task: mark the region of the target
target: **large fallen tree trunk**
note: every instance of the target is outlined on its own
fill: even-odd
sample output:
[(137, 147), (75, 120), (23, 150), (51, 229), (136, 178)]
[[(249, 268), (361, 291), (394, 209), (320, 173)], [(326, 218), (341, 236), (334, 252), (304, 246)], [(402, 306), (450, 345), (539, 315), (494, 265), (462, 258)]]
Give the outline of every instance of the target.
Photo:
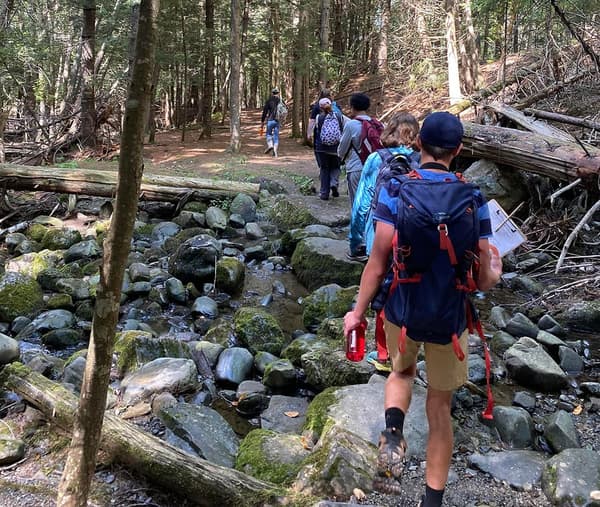
[(600, 122), (593, 121), (588, 119), (570, 116), (558, 113), (541, 110), (533, 108), (527, 108), (522, 111), (526, 114), (534, 116), (538, 118), (559, 122), (596, 130), (600, 130)]
[(534, 133), (512, 129), (464, 122), (465, 134), (463, 141), (464, 147), (462, 155), (469, 157), (487, 159), (502, 164), (564, 181), (571, 181), (581, 178), (583, 183), (591, 188), (596, 188), (598, 175), (600, 175), (600, 150), (596, 148), (583, 147), (575, 142), (569, 142)]
[[(145, 432), (113, 415), (107, 413), (104, 418), (100, 448), (115, 460), (140, 473), (156, 484), (198, 505), (207, 506), (259, 506), (279, 504), (283, 492), (274, 485), (259, 480), (230, 468), (220, 466), (190, 455)], [(5, 366), (0, 376), (0, 384), (22, 397), (43, 413), (51, 423), (68, 432), (72, 429), (78, 400), (69, 390), (18, 363)]]
[[(91, 195), (107, 197), (114, 197), (116, 184), (116, 173), (109, 171), (103, 171), (84, 169), (67, 169), (43, 166), (25, 166), (9, 164), (0, 164), (0, 180), (6, 188), (17, 190), (34, 190)], [(175, 202), (191, 194), (200, 199), (216, 199), (232, 197), (240, 193), (245, 193), (257, 200), (259, 191), (259, 184), (231, 181), (144, 174), (142, 180), (140, 198), (146, 200), (155, 200)]]

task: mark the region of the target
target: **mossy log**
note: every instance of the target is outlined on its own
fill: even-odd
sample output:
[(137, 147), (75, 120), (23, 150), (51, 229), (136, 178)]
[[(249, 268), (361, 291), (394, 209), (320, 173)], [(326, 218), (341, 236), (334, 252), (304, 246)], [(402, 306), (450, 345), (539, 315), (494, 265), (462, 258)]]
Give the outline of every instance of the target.
[[(186, 453), (147, 433), (113, 415), (105, 413), (100, 446), (110, 457), (147, 477), (151, 482), (175, 493), (200, 506), (254, 506), (275, 505), (281, 503), (284, 491), (272, 484), (264, 482), (230, 468), (223, 467)], [(70, 432), (72, 428), (78, 401), (70, 391), (19, 363), (12, 363), (4, 368), (0, 376), (0, 385), (16, 393), (45, 414), (48, 420), (65, 431)]]
[(574, 141), (571, 142), (530, 132), (507, 128), (464, 122), (465, 132), (463, 140), (463, 156), (481, 159), (486, 159), (499, 163), (552, 178), (557, 180), (569, 182), (581, 178), (583, 183), (593, 189), (596, 185), (597, 177), (600, 173), (600, 149), (580, 145)]
[[(17, 190), (35, 190), (111, 197), (115, 195), (117, 176), (116, 172), (85, 169), (68, 169), (45, 166), (27, 166), (12, 164), (0, 164), (0, 180), (6, 188)], [(254, 183), (149, 174), (143, 174), (139, 199), (176, 202), (191, 195), (199, 199), (216, 199), (233, 197), (239, 193), (246, 193), (257, 201), (259, 192), (259, 184)]]

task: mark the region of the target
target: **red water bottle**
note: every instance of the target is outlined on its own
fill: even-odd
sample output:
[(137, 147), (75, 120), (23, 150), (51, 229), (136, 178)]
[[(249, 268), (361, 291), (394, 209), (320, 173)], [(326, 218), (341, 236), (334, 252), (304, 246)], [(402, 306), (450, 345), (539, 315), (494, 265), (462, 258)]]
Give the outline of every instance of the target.
[(348, 360), (355, 362), (362, 361), (365, 355), (365, 336), (366, 324), (364, 322), (350, 332), (346, 340), (346, 356)]

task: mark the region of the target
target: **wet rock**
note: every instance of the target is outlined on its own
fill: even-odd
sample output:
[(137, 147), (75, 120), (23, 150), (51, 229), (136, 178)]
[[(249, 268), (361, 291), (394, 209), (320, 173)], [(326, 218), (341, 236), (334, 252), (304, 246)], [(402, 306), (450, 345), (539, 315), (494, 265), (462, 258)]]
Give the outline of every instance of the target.
[(269, 364), (264, 371), (263, 382), (266, 386), (274, 390), (289, 390), (295, 388), (297, 379), (296, 371), (292, 363), (286, 359), (280, 359)]
[(255, 393), (245, 393), (239, 396), (237, 402), (236, 411), (245, 417), (256, 417), (268, 407), (270, 399), (269, 396), (263, 393), (253, 392)]
[(549, 416), (544, 429), (544, 436), (554, 451), (558, 453), (570, 448), (577, 448), (581, 447), (579, 443), (579, 438), (571, 415), (561, 409)]
[(496, 406), (493, 411), (494, 423), (502, 441), (513, 448), (525, 448), (529, 446), (533, 443), (533, 439), (534, 423), (529, 413), (522, 408), (516, 407)]
[(74, 278), (63, 278), (56, 280), (56, 290), (59, 292), (70, 295), (74, 300), (79, 301), (89, 299), (91, 295), (90, 284), (86, 280)]
[(256, 204), (254, 200), (250, 196), (246, 194), (241, 193), (236, 195), (230, 205), (229, 210), (231, 214), (237, 214), (244, 218), (244, 222), (253, 222), (256, 218)]
[(538, 334), (535, 339), (539, 343), (543, 345), (553, 357), (553, 358), (558, 359), (559, 355), (559, 348), (566, 346), (565, 342), (559, 338), (547, 331), (540, 330)]
[(215, 261), (221, 257), (221, 246), (218, 240), (208, 235), (202, 234), (194, 237), (187, 240), (179, 246), (174, 254), (170, 257), (168, 270), (171, 275), (180, 280), (185, 284), (191, 282), (200, 288), (204, 282), (213, 282), (215, 271)]
[(236, 469), (259, 479), (275, 484), (289, 486), (293, 481), (300, 469), (301, 464), (310, 453), (304, 446), (300, 435), (280, 434), (264, 429), (258, 429), (250, 432), (242, 441), (236, 463)]
[(43, 308), (43, 299), (41, 287), (34, 279), (26, 275), (14, 272), (7, 272), (0, 276), (0, 321), (9, 322), (20, 316), (32, 316)]
[(566, 346), (561, 346), (558, 350), (558, 354), (560, 363), (560, 367), (566, 372), (571, 375), (576, 375), (582, 372), (584, 367), (584, 363), (582, 358), (573, 350)]
[(214, 206), (210, 206), (205, 213), (206, 222), (209, 228), (218, 231), (224, 231), (227, 227), (227, 216), (226, 212), (219, 208)]
[(565, 319), (568, 325), (574, 328), (593, 331), (600, 329), (600, 301), (584, 301), (582, 302), (572, 304), (565, 312)]
[(194, 316), (202, 316), (206, 317), (210, 319), (214, 319), (218, 317), (218, 306), (216, 301), (211, 298), (207, 296), (201, 296), (196, 298), (192, 306), (191, 311)]
[(27, 236), (22, 233), (17, 232), (15, 233), (11, 233), (6, 235), (4, 242), (9, 253), (13, 253), (18, 245), (22, 242), (27, 240)]
[(24, 340), (26, 341), (39, 338), (41, 335), (53, 330), (69, 328), (73, 326), (75, 322), (74, 314), (69, 311), (62, 309), (58, 309), (56, 310), (50, 310), (42, 313), (23, 329), (16, 337), (17, 340)]
[(79, 330), (71, 329), (55, 329), (46, 333), (41, 336), (41, 342), (49, 348), (60, 349), (75, 345), (82, 340), (82, 335)]
[(343, 317), (350, 310), (358, 289), (356, 286), (345, 289), (334, 283), (320, 287), (302, 301), (304, 326), (309, 330), (314, 331), (325, 318), (330, 318)]
[(95, 240), (85, 240), (87, 241), (82, 241), (71, 246), (64, 254), (64, 259), (66, 263), (68, 263), (80, 260), (90, 260), (102, 256), (102, 251)]
[(348, 246), (347, 241), (313, 237), (302, 240), (298, 243), (291, 260), (291, 264), (300, 282), (310, 290), (332, 283), (337, 283), (342, 286), (358, 285), (364, 265), (362, 263), (348, 260), (347, 256)]
[(245, 234), (247, 238), (252, 239), (259, 239), (267, 237), (260, 225), (255, 222), (250, 222), (245, 224)]
[(317, 335), (310, 333), (304, 333), (293, 340), (282, 352), (282, 357), (290, 360), (294, 365), (299, 367), (301, 364), (301, 356), (305, 353), (310, 351), (315, 345), (317, 339)]
[(25, 444), (22, 440), (7, 438), (0, 438), (0, 466), (7, 466), (17, 462), (24, 458), (25, 454)]
[(23, 362), (32, 370), (52, 379), (57, 379), (62, 375), (65, 365), (65, 361), (54, 356), (41, 352), (35, 354), (27, 360), (23, 357)]
[(313, 224), (301, 229), (295, 229), (285, 232), (281, 238), (281, 252), (287, 255), (291, 255), (300, 241), (309, 237), (319, 237), (333, 239), (338, 239), (338, 237), (330, 227), (319, 224)]
[(30, 324), (32, 320), (27, 317), (23, 316), (19, 316), (13, 320), (11, 324), (10, 329), (13, 334), (17, 334), (29, 324)]
[(301, 356), (301, 363), (306, 375), (306, 382), (315, 388), (320, 390), (333, 386), (342, 386), (356, 384), (367, 383), (375, 368), (365, 360), (358, 362), (351, 362), (346, 359), (344, 351), (339, 349), (340, 345), (333, 343), (328, 346), (323, 346), (322, 341), (319, 346)]
[(254, 354), (260, 351), (265, 351), (277, 355), (280, 353), (284, 345), (284, 337), (283, 332), (276, 319), (271, 315), (261, 308), (247, 307), (238, 310), (235, 315), (234, 320), (234, 325), (235, 333), (239, 340), (243, 344)]
[[(246, 222), (242, 216), (238, 214), (230, 214), (229, 219), (229, 225), (235, 229), (239, 229), (243, 228), (246, 224)], [(224, 250), (225, 255), (227, 255), (225, 252)]]
[(514, 394), (512, 404), (515, 406), (520, 407), (526, 410), (531, 413), (535, 409), (536, 403), (536, 398), (533, 394), (526, 391), (519, 391)]
[(539, 319), (538, 324), (539, 329), (546, 331), (558, 337), (562, 337), (566, 336), (566, 330), (550, 315), (546, 314)]
[(18, 341), (4, 334), (0, 333), (0, 365), (4, 365), (19, 359), (20, 353), (19, 345)]
[(53, 294), (47, 299), (46, 305), (49, 310), (58, 309), (65, 309), (70, 311), (74, 310), (73, 299), (69, 294)]
[(203, 353), (211, 368), (213, 368), (217, 365), (218, 359), (220, 355), (223, 351), (225, 347), (223, 345), (206, 341), (199, 341), (195, 342), (190, 342), (189, 346), (192, 352), (193, 357), (194, 355), (194, 351), (199, 351)]
[(183, 210), (178, 216), (173, 219), (173, 222), (180, 226), (180, 227), (184, 229), (196, 227), (204, 227), (206, 223), (205, 217), (203, 213)]
[(160, 417), (164, 424), (176, 435), (183, 440), (201, 457), (213, 463), (230, 468), (234, 466), (239, 446), (238, 438), (231, 427), (223, 417), (213, 409), (204, 406), (185, 403), (181, 403), (165, 409), (160, 413)]
[(178, 401), (172, 394), (167, 392), (162, 392), (164, 393), (159, 393), (152, 398), (151, 405), (152, 413), (157, 416), (164, 410), (177, 405)]
[(7, 272), (17, 272), (31, 277), (37, 279), (38, 275), (47, 269), (55, 268), (62, 260), (63, 256), (63, 253), (49, 250), (43, 250), (38, 252), (25, 253), (8, 261), (5, 266)]
[(597, 451), (585, 449), (567, 449), (547, 461), (542, 478), (542, 487), (545, 494), (552, 505), (573, 506), (584, 506), (590, 499), (590, 493), (598, 488), (600, 481), (600, 455)]
[(486, 384), (486, 367), (485, 360), (477, 354), (469, 354), (468, 359), (468, 380), (476, 384)]
[(259, 351), (254, 358), (254, 366), (259, 373), (263, 374), (267, 366), (272, 362), (278, 360), (278, 357), (268, 352), (263, 351)]
[(153, 227), (151, 235), (152, 240), (160, 244), (164, 242), (169, 238), (176, 236), (181, 230), (181, 228), (176, 222), (165, 221), (157, 224)]
[(167, 297), (172, 301), (176, 303), (185, 303), (187, 300), (187, 292), (183, 283), (178, 279), (174, 277), (170, 277), (165, 281), (165, 286), (167, 293)]
[(224, 350), (219, 356), (215, 372), (215, 376), (217, 380), (234, 384), (239, 384), (249, 376), (253, 363), (253, 359), (252, 355), (247, 349), (239, 347), (233, 347)]
[(85, 357), (79, 356), (74, 359), (68, 364), (65, 366), (62, 377), (62, 383), (73, 386), (78, 393), (82, 383), (86, 362)]
[(237, 388), (236, 393), (237, 398), (245, 394), (259, 393), (260, 394), (266, 394), (267, 390), (266, 386), (260, 382), (253, 380), (247, 380), (240, 383)]
[(129, 273), (129, 278), (131, 282), (148, 281), (150, 280), (150, 268), (146, 264), (138, 262), (130, 264), (128, 269)]
[(544, 392), (550, 392), (559, 390), (567, 386), (567, 376), (561, 368), (543, 348), (540, 344), (529, 338), (523, 337), (514, 345), (505, 352), (504, 359), (507, 370), (510, 376), (520, 385)]
[(273, 395), (270, 400), (269, 406), (261, 415), (261, 428), (271, 430), (281, 433), (300, 433), (304, 425), (309, 404), (306, 399), (295, 397), (279, 395)]
[(539, 330), (535, 324), (527, 317), (521, 313), (516, 313), (509, 321), (506, 326), (505, 331), (509, 333), (513, 336), (518, 338), (526, 336), (526, 337), (535, 338), (537, 337)]
[(216, 283), (219, 290), (234, 295), (239, 294), (243, 289), (245, 278), (245, 266), (243, 262), (234, 257), (223, 257), (217, 262)]
[(505, 308), (498, 306), (494, 306), (490, 312), (490, 319), (493, 324), (497, 329), (501, 330), (505, 330), (508, 323), (511, 319), (511, 315)]
[(580, 388), (586, 393), (593, 396), (600, 396), (600, 382), (584, 382), (580, 384)]
[(215, 321), (204, 335), (204, 339), (213, 343), (217, 343), (226, 348), (238, 342), (234, 334), (232, 323), (229, 321), (220, 318)]
[(37, 242), (26, 239), (26, 240), (21, 242), (15, 247), (14, 254), (17, 255), (23, 255), (39, 251), (42, 247)]
[(468, 462), (470, 466), (489, 474), (498, 481), (506, 481), (510, 487), (520, 490), (530, 490), (535, 486), (539, 486), (546, 461), (544, 454), (538, 452), (526, 450), (513, 450), (515, 451), (497, 452), (489, 453), (484, 455), (477, 453), (469, 456)]
[(256, 261), (260, 262), (266, 259), (268, 256), (264, 246), (262, 245), (256, 245), (254, 246), (246, 247), (243, 252), (245, 258), (247, 262)]
[(189, 359), (192, 357), (191, 352), (187, 343), (168, 337), (154, 338), (152, 334), (148, 332), (135, 330), (119, 332), (116, 336), (115, 351), (118, 355), (117, 362), (117, 370), (121, 376), (136, 370), (140, 368), (141, 366), (158, 358), (182, 358)]
[(498, 331), (493, 334), (492, 340), (491, 338), (490, 343), (490, 348), (498, 355), (502, 357), (505, 352), (516, 343), (517, 340), (510, 334), (504, 331)]
[(79, 230), (63, 228), (63, 229), (51, 228), (46, 231), (41, 242), (43, 248), (50, 250), (65, 250), (82, 240)]
[(527, 197), (527, 191), (522, 176), (516, 171), (507, 171), (503, 167), (502, 172), (495, 163), (488, 160), (483, 159), (477, 161), (472, 164), (464, 171), (464, 175), (467, 181), (477, 184), (487, 199), (496, 199), (501, 206), (508, 212), (509, 212), (523, 200)]
[(197, 370), (194, 362), (190, 359), (168, 358), (163, 357), (154, 360), (144, 365), (134, 372), (126, 376), (120, 385), (123, 392), (123, 404), (130, 405), (148, 399), (154, 394), (165, 391), (177, 394), (194, 390), (198, 387)]

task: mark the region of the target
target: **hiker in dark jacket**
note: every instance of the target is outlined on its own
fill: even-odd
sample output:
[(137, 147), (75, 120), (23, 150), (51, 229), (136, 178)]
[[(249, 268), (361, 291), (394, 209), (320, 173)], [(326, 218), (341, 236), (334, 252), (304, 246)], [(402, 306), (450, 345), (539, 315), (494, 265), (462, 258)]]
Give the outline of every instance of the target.
[(264, 129), (265, 123), (266, 120), (266, 140), (267, 146), (264, 153), (272, 152), (274, 157), (278, 157), (279, 135), (279, 131), (280, 125), (277, 119), (277, 106), (281, 100), (278, 88), (274, 88), (270, 97), (264, 105), (261, 120), (261, 133)]
[[(429, 429), (426, 457), (426, 490), (418, 506), (425, 507), (440, 507), (448, 475), (453, 446), (453, 431), (450, 411), (453, 391), (467, 380), (468, 333), (463, 306), (462, 315), (455, 316), (458, 328), (449, 344), (432, 343), (421, 337), (410, 338), (411, 331), (406, 335), (406, 325), (397, 319), (410, 311), (405, 300), (398, 299), (407, 292), (407, 283), (400, 283), (389, 293), (385, 307), (385, 332), (388, 352), (392, 362), (392, 369), (385, 386), (384, 403), (386, 428), (380, 437), (375, 488), (388, 493), (399, 494), (403, 491), (399, 480), (402, 474), (407, 444), (403, 434), (404, 419), (410, 403), (418, 351), (424, 340), (428, 384), (426, 407)], [(369, 306), (388, 270), (393, 241), (398, 229), (406, 230), (404, 224), (398, 223), (398, 208), (402, 203), (399, 193), (400, 185), (396, 179), (391, 179), (380, 192), (374, 218), (377, 223), (372, 251), (362, 275), (356, 306), (344, 317), (344, 332), (347, 337), (352, 330), (365, 323), (365, 315)], [(443, 182), (457, 181), (457, 176), (449, 172), (450, 164), (462, 148), (463, 126), (456, 117), (448, 113), (433, 113), (424, 120), (416, 145), (421, 151), (421, 166), (414, 176), (418, 179)], [(488, 239), (492, 233), (487, 204), (478, 190), (472, 190), (474, 200), (477, 204), (477, 229), (473, 220), (473, 231), (479, 230), (478, 253), (480, 265), (474, 280), (479, 290), (488, 290), (496, 284), (502, 272), (502, 262), (496, 252), (491, 251)], [(440, 232), (440, 244), (432, 254), (435, 262), (423, 276), (424, 279), (433, 271), (435, 277), (443, 268), (454, 281), (450, 255), (441, 248), (442, 228)], [(426, 315), (437, 302), (433, 300), (427, 308), (420, 307), (424, 317), (418, 322), (425, 334), (437, 331), (439, 323), (433, 316), (427, 320)], [(413, 299), (418, 297), (421, 281), (414, 285)], [(459, 287), (454, 287), (453, 297), (459, 298)], [(453, 315), (445, 319), (454, 322)], [(405, 250), (406, 257), (410, 256), (410, 250)], [(441, 283), (441, 277), (432, 279)]]

